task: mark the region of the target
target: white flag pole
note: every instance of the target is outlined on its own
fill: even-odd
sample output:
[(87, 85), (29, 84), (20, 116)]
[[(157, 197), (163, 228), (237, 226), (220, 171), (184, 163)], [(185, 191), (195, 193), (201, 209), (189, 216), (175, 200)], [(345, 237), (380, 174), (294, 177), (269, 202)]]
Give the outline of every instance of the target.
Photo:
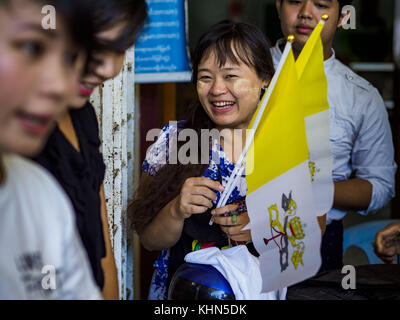
[[(289, 36), (283, 53), (281, 59), (279, 63), (276, 71), (272, 79), (267, 91), (262, 99), (260, 108), (256, 118), (251, 129), (249, 137), (246, 140), (246, 144), (236, 165), (229, 179), (224, 191), (221, 195), (216, 207), (219, 208), (225, 206), (233, 190), (236, 186), (240, 176), (244, 170), (244, 160), (246, 156), (247, 152), (251, 145), (254, 139), (255, 133), (258, 127), (269, 100), (273, 91), (282, 69), (285, 62), (292, 48), (292, 43), (294, 40), (294, 36)], [(210, 220), (210, 226), (214, 223)]]

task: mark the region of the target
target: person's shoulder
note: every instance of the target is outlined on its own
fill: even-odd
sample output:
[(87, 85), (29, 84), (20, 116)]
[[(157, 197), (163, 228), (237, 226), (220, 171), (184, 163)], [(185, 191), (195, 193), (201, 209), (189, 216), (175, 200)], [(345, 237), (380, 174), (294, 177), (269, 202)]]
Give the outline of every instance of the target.
[(70, 212), (71, 207), (67, 198), (61, 187), (52, 175), (45, 169), (31, 160), (17, 155), (7, 155), (3, 157), (6, 170), (6, 174), (14, 187), (17, 194), (22, 198), (38, 207), (42, 207), (47, 209), (40, 213), (44, 215), (51, 210), (55, 211), (48, 213), (54, 217), (60, 214), (64, 217), (66, 212)]
[(347, 87), (357, 91), (369, 92), (373, 92), (375, 88), (371, 83), (359, 75), (350, 68), (337, 59), (335, 59), (333, 63), (332, 73), (331, 73), (334, 77), (338, 77), (343, 84)]
[(335, 58), (333, 67), (327, 72), (328, 86), (328, 101), (332, 103), (333, 109), (344, 116), (351, 116), (361, 120), (363, 115), (377, 115), (377, 110), (380, 116), (386, 117), (386, 108), (382, 97), (378, 90), (369, 82)]
[(167, 133), (174, 132), (178, 131), (182, 129), (186, 123), (186, 120), (181, 120), (179, 121), (171, 121), (162, 128), (161, 132), (165, 132)]
[(4, 161), (7, 173), (13, 180), (17, 180), (23, 178), (24, 184), (30, 183), (34, 184), (39, 183), (45, 187), (49, 182), (51, 180), (50, 175), (47, 171), (37, 164), (31, 160), (14, 154), (8, 154), (4, 156)]
[(278, 65), (282, 56), (282, 52), (279, 46), (283, 41), (284, 39), (282, 38), (277, 41), (275, 45), (270, 47), (270, 52), (273, 60), (274, 66), (275, 68)]
[(171, 121), (162, 128), (161, 131), (157, 131), (156, 135), (151, 137), (145, 137), (148, 138), (156, 138), (155, 142), (148, 148), (146, 153), (146, 157), (142, 165), (142, 169), (147, 173), (152, 176), (156, 175), (156, 174), (163, 166), (169, 162), (169, 154), (170, 146), (176, 145), (178, 139), (178, 135), (185, 125), (186, 121)]
[(165, 143), (169, 143), (170, 138), (171, 139), (173, 140), (175, 135), (179, 134), (179, 133), (183, 128), (186, 122), (187, 121), (184, 120), (180, 121), (171, 121), (162, 128), (159, 132), (157, 136), (157, 139), (156, 144)]

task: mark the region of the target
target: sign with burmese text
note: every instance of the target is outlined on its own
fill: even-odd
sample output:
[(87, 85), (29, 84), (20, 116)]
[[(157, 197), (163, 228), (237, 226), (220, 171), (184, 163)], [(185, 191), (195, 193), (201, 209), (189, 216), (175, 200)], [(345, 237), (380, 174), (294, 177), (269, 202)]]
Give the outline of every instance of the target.
[(189, 71), (190, 68), (186, 44), (186, 24), (185, 26), (186, 7), (185, 0), (147, 0), (149, 18), (137, 38), (135, 46), (135, 74), (163, 73), (172, 73)]

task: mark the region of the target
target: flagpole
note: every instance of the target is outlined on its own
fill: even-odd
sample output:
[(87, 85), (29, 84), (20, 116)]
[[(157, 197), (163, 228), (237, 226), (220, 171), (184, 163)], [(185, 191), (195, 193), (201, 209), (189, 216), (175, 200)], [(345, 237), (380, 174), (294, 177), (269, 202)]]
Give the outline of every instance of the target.
[(225, 206), (227, 201), (235, 186), (239, 176), (243, 172), (244, 168), (244, 160), (249, 149), (254, 139), (255, 133), (258, 127), (271, 95), (278, 79), (283, 66), (292, 47), (290, 42), (293, 42), (294, 38), (293, 36), (289, 36), (281, 59), (270, 85), (261, 102), (261, 105), (259, 111), (251, 129), (249, 137), (246, 140), (246, 144), (237, 163), (236, 164), (235, 168), (230, 177), (223, 193), (216, 207), (221, 207)]
[[(233, 172), (231, 175), (224, 192), (223, 193), (219, 202), (219, 206), (216, 207), (221, 207), (225, 206), (227, 201), (235, 186), (238, 179), (237, 177), (242, 173), (245, 167), (244, 167), (243, 163), (249, 148), (254, 139), (255, 133), (258, 127), (271, 95), (278, 79), (283, 66), (292, 47), (290, 41), (287, 41), (282, 57), (272, 80), (270, 85), (261, 102), (261, 105), (259, 111), (251, 129), (249, 137), (246, 140), (246, 144), (237, 163)], [(291, 40), (295, 37), (287, 37)]]
[[(272, 93), (276, 84), (284, 64), (292, 48), (292, 43), (294, 40), (294, 36), (289, 36), (287, 39), (286, 45), (279, 63), (276, 71), (267, 90), (262, 99), (260, 108), (258, 112), (255, 120), (251, 129), (249, 137), (246, 140), (246, 144), (236, 165), (229, 179), (224, 191), (221, 195), (216, 207), (219, 208), (225, 206), (233, 190), (237, 184), (238, 178), (242, 175), (244, 168), (244, 160), (249, 149), (254, 139), (255, 134)], [(214, 223), (210, 220), (209, 224), (211, 225)]]

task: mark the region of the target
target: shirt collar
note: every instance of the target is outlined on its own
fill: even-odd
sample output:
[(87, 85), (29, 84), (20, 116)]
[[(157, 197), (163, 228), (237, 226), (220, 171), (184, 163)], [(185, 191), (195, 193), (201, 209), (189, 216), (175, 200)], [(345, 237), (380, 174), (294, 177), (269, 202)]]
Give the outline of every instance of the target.
[[(276, 59), (278, 60), (273, 62), (275, 62), (278, 63), (282, 56), (282, 52), (280, 48), (280, 46), (284, 43), (285, 39), (283, 37), (276, 42), (276, 46), (271, 49), (274, 61)], [(331, 57), (324, 61), (324, 66), (325, 70), (327, 70), (331, 69), (336, 59), (335, 51), (332, 47), (332, 53)]]

